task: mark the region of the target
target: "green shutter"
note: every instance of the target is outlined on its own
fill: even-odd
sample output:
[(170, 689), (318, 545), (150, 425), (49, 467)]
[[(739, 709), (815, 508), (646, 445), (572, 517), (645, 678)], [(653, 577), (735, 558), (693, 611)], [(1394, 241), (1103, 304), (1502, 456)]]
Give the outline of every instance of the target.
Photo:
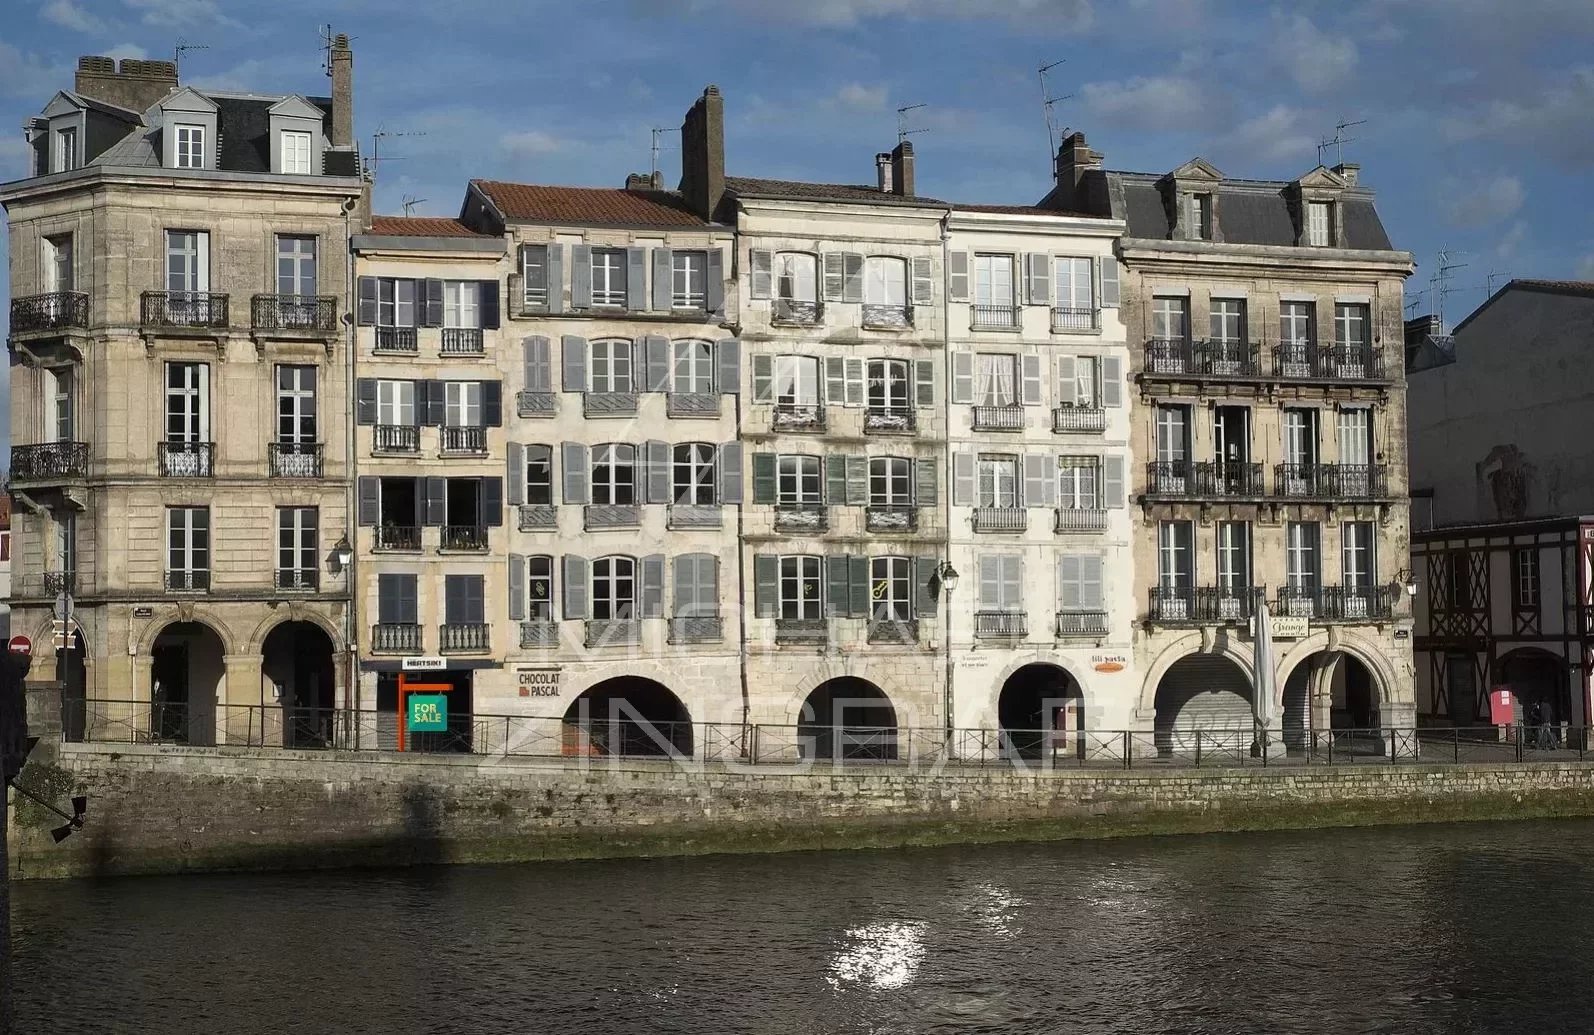
[(759, 504), (775, 504), (777, 497), (777, 479), (778, 457), (773, 453), (755, 453), (752, 457), (753, 502)]

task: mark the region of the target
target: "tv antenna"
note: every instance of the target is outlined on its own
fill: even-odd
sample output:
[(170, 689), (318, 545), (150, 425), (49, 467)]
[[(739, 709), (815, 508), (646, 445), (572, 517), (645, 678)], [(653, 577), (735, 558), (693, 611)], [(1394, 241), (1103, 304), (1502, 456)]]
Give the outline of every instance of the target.
[(672, 149), (660, 143), (662, 135), (668, 133), (679, 133), (679, 128), (655, 127), (651, 129), (651, 158), (650, 173), (652, 177), (656, 178), (659, 171), (659, 157), (661, 150)]
[(426, 136), (426, 132), (416, 131), (387, 131), (383, 123), (373, 134), (373, 141), (369, 166), (369, 172), (374, 177), (379, 170), (379, 163), (383, 161), (404, 160), (404, 156), (381, 156), (379, 152), (381, 140), (388, 138)]
[[(331, 59), (331, 51), (338, 35), (333, 32), (333, 26), (329, 23), (318, 26), (322, 45), (324, 72), (329, 78), (332, 74)], [(347, 37), (351, 41), (358, 37)]]
[(178, 37), (174, 50), (174, 65), (179, 71), (184, 52), (207, 49), (211, 49), (209, 45), (189, 42), (183, 37)]
[(928, 103), (918, 103), (901, 107), (896, 110), (898, 127), (898, 138), (899, 144), (907, 141), (909, 136), (929, 131), (927, 128), (908, 128), (908, 113), (915, 110), (926, 108)]
[(1437, 254), (1437, 266), (1430, 280), (1430, 291), (1433, 297), (1435, 313), (1441, 333), (1445, 332), (1444, 312), (1444, 299), (1448, 295), (1461, 289), (1449, 286), (1453, 271), (1468, 267), (1467, 263), (1454, 262), (1453, 259), (1467, 253), (1461, 251), (1439, 250)]
[(1051, 95), (1047, 77), (1052, 70), (1065, 63), (1066, 58), (1041, 66), (1038, 70), (1038, 75), (1043, 103), (1043, 112), (1047, 127), (1049, 143), (1048, 162), (1054, 162), (1058, 144), (1056, 139), (1057, 131), (1054, 108), (1058, 102), (1072, 98), (1073, 93), (1055, 97)]
[(1345, 136), (1345, 131), (1350, 128), (1366, 124), (1367, 120), (1349, 120), (1342, 118), (1335, 124), (1335, 132), (1334, 137), (1320, 141), (1318, 145), (1318, 165), (1324, 165), (1324, 153), (1330, 148), (1334, 148), (1336, 152), (1336, 165), (1343, 165), (1343, 144), (1353, 142), (1359, 138)]
[(405, 195), (401, 202), (405, 217), (409, 217), (413, 215), (413, 208), (429, 199), (417, 198), (412, 195)]
[(1407, 319), (1415, 318), (1417, 310), (1421, 303), (1422, 298), (1427, 294), (1426, 290), (1419, 290), (1409, 295), (1404, 307), (1407, 311)]
[(1493, 285), (1496, 279), (1510, 279), (1510, 274), (1491, 270), (1486, 276), (1486, 299), (1493, 296), (1494, 292)]

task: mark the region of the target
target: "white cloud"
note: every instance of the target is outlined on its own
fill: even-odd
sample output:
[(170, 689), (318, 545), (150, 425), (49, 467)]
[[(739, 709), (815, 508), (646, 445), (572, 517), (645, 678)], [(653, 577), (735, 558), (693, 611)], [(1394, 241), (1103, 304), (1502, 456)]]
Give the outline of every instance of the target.
[(1349, 37), (1324, 33), (1304, 14), (1287, 15), (1275, 10), (1273, 18), (1273, 38), (1269, 50), (1283, 71), (1290, 75), (1303, 90), (1314, 93), (1327, 91), (1346, 81), (1356, 69), (1359, 57), (1355, 42)]
[(50, 67), (37, 55), (0, 40), (0, 96), (28, 97), (42, 105), (57, 89), (70, 84), (70, 74), (67, 70)]
[(1244, 166), (1259, 162), (1280, 162), (1293, 159), (1303, 171), (1315, 164), (1317, 137), (1312, 133), (1309, 113), (1281, 104), (1243, 122), (1218, 140), (1219, 153), (1225, 156), (1224, 161), (1234, 160), (1237, 165)]
[(86, 11), (71, 0), (51, 0), (38, 12), (41, 18), (66, 29), (79, 32), (93, 32), (99, 30), (102, 24), (98, 18)]
[(867, 21), (890, 18), (933, 19), (1001, 19), (1035, 28), (1063, 28), (1076, 31), (1088, 28), (1094, 20), (1093, 0), (810, 0), (794, 3), (789, 0), (690, 0), (686, 8), (693, 13), (725, 8), (741, 14), (829, 27), (851, 27)]
[(1080, 92), (1084, 107), (1100, 122), (1125, 129), (1156, 130), (1191, 129), (1193, 123), (1204, 124), (1208, 121), (1215, 103), (1203, 84), (1191, 78), (1172, 76), (1137, 77), (1122, 81), (1087, 83)]
[(29, 175), (31, 151), (26, 142), (19, 137), (13, 136), (0, 137), (0, 183)]
[(1516, 220), (1495, 247), (1495, 254), (1498, 258), (1508, 260), (1515, 258), (1528, 238), (1529, 234), (1529, 226), (1525, 220)]
[(1515, 215), (1521, 208), (1525, 199), (1525, 193), (1521, 179), (1510, 175), (1499, 175), (1481, 181), (1475, 178), (1463, 180), (1451, 179), (1445, 183), (1443, 191), (1446, 219), (1450, 225), (1460, 227), (1474, 227), (1491, 225)]
[(1450, 116), (1442, 122), (1442, 132), (1454, 142), (1489, 137), (1498, 139), (1502, 148), (1517, 145), (1532, 148), (1568, 166), (1579, 167), (1594, 164), (1594, 136), (1588, 132), (1588, 112), (1594, 108), (1594, 67), (1584, 66), (1567, 71), (1560, 81), (1541, 91), (1538, 95), (1521, 99), (1496, 99), (1467, 111)]
[(122, 43), (112, 47), (98, 52), (104, 56), (119, 60), (125, 58), (141, 60), (149, 58), (148, 52), (142, 47), (132, 43)]
[(837, 107), (859, 111), (879, 111), (886, 106), (888, 91), (884, 85), (871, 87), (855, 82), (846, 84), (839, 89), (836, 94), (827, 100), (827, 104)]
[(174, 27), (197, 23), (208, 23), (234, 25), (238, 23), (222, 14), (216, 0), (123, 0), (124, 4), (147, 25)]
[(511, 156), (517, 158), (525, 158), (550, 154), (565, 150), (565, 142), (545, 132), (536, 130), (528, 130), (504, 134), (500, 139), (500, 147)]

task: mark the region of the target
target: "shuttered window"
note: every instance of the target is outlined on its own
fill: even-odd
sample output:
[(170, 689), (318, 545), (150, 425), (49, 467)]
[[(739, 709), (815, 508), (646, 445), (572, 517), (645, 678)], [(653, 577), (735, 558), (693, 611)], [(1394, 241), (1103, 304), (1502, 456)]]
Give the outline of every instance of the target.
[(1094, 457), (1064, 456), (1059, 458), (1058, 477), (1058, 506), (1064, 509), (1100, 509), (1102, 505), (1100, 489), (1100, 461)]
[(823, 617), (821, 558), (816, 556), (781, 556), (779, 560), (779, 616), (784, 619), (818, 619)]
[(979, 456), (978, 461), (977, 506), (989, 508), (1009, 508), (1018, 506), (1018, 459), (1012, 456)]
[(548, 259), (548, 245), (525, 245), (520, 249), (523, 297), (526, 306), (539, 308), (547, 305), (549, 294)]
[(635, 391), (633, 372), (633, 343), (628, 340), (611, 340), (591, 342), (590, 381), (590, 390), (595, 393), (629, 393)]
[(865, 304), (899, 307), (905, 307), (907, 303), (907, 262), (903, 259), (884, 256), (869, 256), (865, 262), (864, 275), (864, 299)]
[(776, 404), (782, 406), (798, 406), (817, 405), (819, 401), (819, 362), (817, 357), (787, 355), (774, 357), (774, 395)]
[(1055, 261), (1054, 271), (1055, 279), (1055, 306), (1065, 309), (1090, 310), (1095, 309), (1093, 263), (1090, 257), (1058, 257)]
[(545, 445), (527, 445), (525, 449), (526, 464), (525, 487), (525, 503), (532, 505), (549, 505), (553, 504), (552, 483), (552, 447)]
[(632, 505), (636, 503), (636, 448), (628, 444), (605, 444), (591, 447), (591, 503), (597, 505)]
[(673, 378), (671, 390), (677, 393), (700, 394), (710, 394), (714, 392), (714, 349), (708, 341), (680, 341), (673, 343)]
[(817, 299), (817, 261), (815, 255), (807, 253), (783, 252), (776, 255), (774, 267), (775, 297), (787, 301), (814, 303)]
[(817, 505), (823, 501), (823, 489), (820, 458), (816, 456), (800, 455), (782, 455), (777, 458), (777, 503), (784, 505), (808, 504)]
[(633, 558), (621, 556), (597, 558), (592, 563), (592, 578), (591, 617), (600, 620), (636, 618), (636, 563)]
[(900, 412), (910, 409), (910, 369), (907, 361), (895, 360), (870, 360), (867, 365), (866, 388), (867, 409), (879, 412)]
[(1015, 555), (987, 555), (979, 557), (979, 592), (978, 607), (980, 611), (1001, 612), (1020, 612), (1024, 611), (1022, 589), (1022, 557)]
[(673, 615), (678, 618), (715, 616), (719, 615), (718, 570), (718, 558), (711, 554), (689, 554), (676, 557), (674, 561), (674, 590)]
[(900, 457), (870, 457), (869, 462), (869, 504), (873, 506), (908, 506), (912, 504), (912, 463), (909, 459)]
[(627, 302), (627, 254), (625, 249), (593, 248), (591, 255), (591, 305), (596, 306), (624, 307)]
[(871, 610), (873, 619), (881, 621), (909, 621), (913, 616), (913, 563), (911, 558), (901, 557), (877, 557), (871, 559)]
[(672, 256), (672, 287), (671, 300), (673, 309), (705, 309), (707, 253), (703, 251), (673, 251)]
[(412, 327), (416, 325), (416, 310), (415, 306), (416, 282), (410, 279), (379, 278), (377, 282), (378, 287), (377, 326)]
[(552, 556), (541, 555), (526, 557), (527, 620), (537, 622), (550, 622), (554, 620), (553, 599), (554, 590), (553, 575), (554, 561)]
[(679, 505), (711, 505), (715, 503), (715, 469), (716, 447), (706, 443), (685, 443), (673, 446), (672, 471), (672, 501)]

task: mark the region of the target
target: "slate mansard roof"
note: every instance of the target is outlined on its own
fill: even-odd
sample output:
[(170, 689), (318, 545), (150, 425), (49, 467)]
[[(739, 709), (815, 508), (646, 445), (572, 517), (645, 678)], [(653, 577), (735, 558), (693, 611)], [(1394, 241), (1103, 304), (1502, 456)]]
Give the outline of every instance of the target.
[[(1231, 243), (1293, 247), (1297, 245), (1297, 234), (1287, 198), (1290, 181), (1224, 180), (1215, 185), (1223, 242)], [(1121, 216), (1126, 220), (1128, 237), (1144, 239), (1168, 239), (1171, 231), (1160, 182), (1163, 177), (1153, 174), (1107, 171), (1115, 203), (1121, 192), (1122, 206)], [(1390, 251), (1394, 248), (1378, 216), (1370, 192), (1351, 188), (1340, 194), (1346, 249)]]

